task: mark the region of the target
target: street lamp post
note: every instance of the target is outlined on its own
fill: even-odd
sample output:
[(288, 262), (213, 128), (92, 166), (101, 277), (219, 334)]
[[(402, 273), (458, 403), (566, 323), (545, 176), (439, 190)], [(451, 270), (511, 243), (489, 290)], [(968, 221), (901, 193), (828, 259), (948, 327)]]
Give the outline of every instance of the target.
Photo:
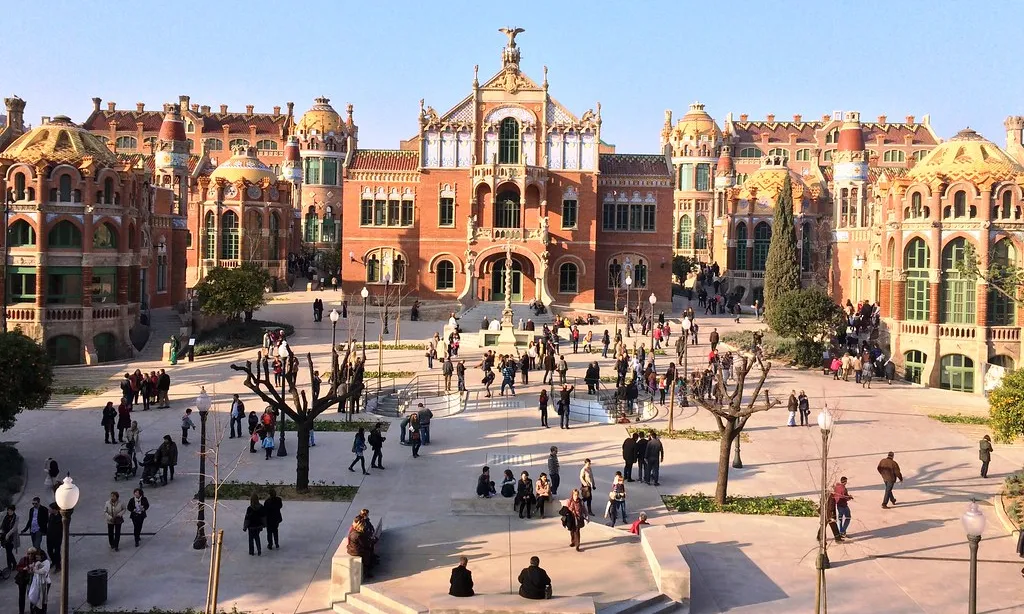
[(367, 299), (369, 295), (368, 289), (364, 286), (360, 293), (363, 301), (362, 320), (362, 357), (365, 363), (366, 351), (366, 313)]
[[(280, 413), (280, 421), (279, 430), (280, 432), (279, 443), (277, 447), (276, 456), (281, 457), (287, 457), (288, 453), (286, 448), (285, 431), (285, 425), (287, 420), (287, 416), (282, 410)], [(283, 381), (281, 392), (281, 399), (285, 398), (286, 388), (289, 384), (293, 386), (297, 386), (297, 381), (290, 382), (287, 373), (289, 369), (286, 368), (286, 375)], [(289, 364), (294, 356), (294, 352), (288, 345), (285, 360), (286, 367)], [(298, 373), (296, 369), (295, 380), (297, 380)]]
[(688, 398), (689, 377), (688, 364), (688, 358), (689, 332), (693, 324), (688, 316), (684, 316), (681, 321), (681, 327), (683, 338), (683, 378), (682, 407), (689, 407)]
[(825, 571), (831, 567), (826, 548), (827, 544), (826, 529), (828, 525), (828, 515), (827, 506), (830, 498), (828, 492), (828, 475), (827, 471), (828, 459), (828, 450), (831, 431), (836, 421), (826, 406), (819, 414), (817, 419), (822, 438), (821, 481), (820, 487), (819, 540), (819, 550), (816, 560), (817, 577), (815, 614), (827, 614), (827, 595)]
[[(657, 301), (656, 295), (652, 292), (649, 296), (648, 300), (651, 306), (651, 319), (650, 323), (651, 327), (651, 357), (652, 367), (655, 363), (654, 326), (654, 308)], [(652, 392), (652, 398), (653, 396), (653, 390)]]
[(55, 492), (55, 500), (60, 509), (62, 519), (63, 531), (61, 550), (61, 575), (60, 614), (69, 614), (68, 601), (69, 581), (69, 541), (70, 537), (69, 528), (71, 517), (80, 497), (79, 489), (68, 474)]
[(389, 334), (388, 322), (389, 318), (389, 303), (388, 298), (389, 288), (391, 281), (391, 276), (390, 273), (384, 276), (385, 289), (384, 300), (383, 335)]
[(633, 282), (632, 276), (627, 275), (625, 279), (626, 291), (625, 319), (626, 337), (630, 337), (630, 327), (629, 298), (630, 288)]
[(976, 501), (972, 499), (968, 509), (960, 518), (968, 540), (970, 551), (970, 560), (969, 599), (968, 610), (969, 614), (977, 614), (977, 573), (978, 551), (979, 544), (986, 525), (986, 518), (979, 508)]
[(336, 327), (339, 320), (340, 316), (337, 309), (332, 309), (332, 311), (329, 315), (332, 325), (332, 351), (336, 346)]
[(207, 545), (207, 540), (205, 532), (205, 489), (206, 467), (207, 425), (208, 416), (212, 405), (211, 399), (202, 386), (200, 393), (196, 399), (196, 404), (201, 420), (199, 487), (196, 497), (198, 503), (197, 522), (197, 530), (193, 545), (196, 550), (205, 549)]

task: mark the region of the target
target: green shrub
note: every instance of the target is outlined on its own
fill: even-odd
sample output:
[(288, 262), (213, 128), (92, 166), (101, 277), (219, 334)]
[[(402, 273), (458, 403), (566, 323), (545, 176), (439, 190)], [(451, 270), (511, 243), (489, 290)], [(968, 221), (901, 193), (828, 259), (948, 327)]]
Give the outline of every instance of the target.
[(1024, 369), (1019, 369), (1004, 376), (1000, 384), (989, 396), (991, 424), (997, 442), (1012, 442), (1015, 438), (1024, 435)]
[(959, 413), (955, 414), (929, 414), (928, 417), (943, 423), (952, 424), (957, 424), (980, 425), (986, 426), (990, 424), (990, 419), (982, 416), (974, 416)]
[(788, 499), (780, 497), (767, 496), (745, 497), (727, 497), (725, 506), (719, 506), (713, 497), (699, 492), (692, 495), (666, 495), (662, 497), (663, 501), (670, 510), (680, 512), (721, 513), (732, 513), (748, 515), (768, 515), (798, 517), (814, 517), (819, 515), (818, 504), (807, 499)]
[[(629, 426), (626, 430), (630, 434), (637, 432), (649, 433), (656, 432), (660, 438), (665, 439), (700, 441), (720, 441), (721, 437), (718, 431), (699, 430), (695, 428), (676, 429), (670, 434), (667, 429), (660, 429)], [(750, 437), (745, 433), (741, 433), (741, 440), (744, 442), (750, 442)]]
[[(385, 343), (383, 349), (385, 350), (416, 350), (425, 351), (428, 346), (424, 343)], [(375, 342), (373, 343), (367, 343), (366, 350), (378, 350), (380, 345), (381, 344)], [(362, 345), (360, 343), (356, 342), (353, 347), (353, 352), (357, 349), (362, 349)]]
[(52, 393), (56, 395), (73, 395), (78, 396), (95, 395), (99, 395), (103, 393), (103, 390), (97, 388), (75, 385), (59, 386), (59, 385), (52, 388)]
[[(383, 379), (393, 378), (397, 379), (408, 378), (415, 376), (415, 372), (411, 371), (385, 371), (380, 373), (380, 377)], [(378, 371), (365, 371), (363, 376), (364, 381), (378, 378)]]
[[(345, 421), (337, 420), (314, 420), (314, 432), (356, 432), (359, 428), (363, 428), (367, 431), (371, 430), (379, 422), (364, 420)], [(289, 420), (283, 424), (286, 432), (296, 431), (294, 420)], [(390, 422), (381, 420), (381, 432), (387, 432), (390, 426)]]
[(824, 348), (824, 344), (816, 341), (798, 340), (794, 343), (794, 348), (793, 353), (795, 362), (799, 365), (807, 367), (819, 367), (822, 363), (822, 356)]
[[(195, 349), (195, 355), (200, 356), (262, 346), (263, 336), (266, 330), (270, 329), (274, 330), (283, 329), (286, 336), (290, 336), (295, 332), (292, 325), (277, 322), (258, 320), (252, 320), (248, 322), (241, 321), (229, 322), (209, 331), (201, 333), (197, 339)], [(182, 348), (187, 351), (187, 347)]]
[[(279, 496), (286, 500), (293, 501), (301, 500), (314, 501), (348, 502), (353, 500), (358, 490), (358, 486), (337, 485), (333, 482), (328, 483), (323, 480), (310, 484), (308, 493), (299, 493), (292, 484), (275, 483), (267, 482), (262, 483), (229, 481), (220, 484), (218, 498), (223, 499), (236, 499), (247, 500), (255, 492), (261, 499), (266, 497), (269, 489), (274, 488)], [(213, 498), (216, 489), (214, 484), (206, 484), (205, 493), (208, 498)]]
[(5, 508), (22, 489), (24, 482), (24, 460), (21, 454), (12, 444), (0, 444), (0, 507)]

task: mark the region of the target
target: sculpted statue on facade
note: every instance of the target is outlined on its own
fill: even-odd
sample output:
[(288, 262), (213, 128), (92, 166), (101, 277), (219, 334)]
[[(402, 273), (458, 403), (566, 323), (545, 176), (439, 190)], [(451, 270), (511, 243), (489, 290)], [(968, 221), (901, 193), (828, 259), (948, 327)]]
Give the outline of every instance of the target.
[(547, 245), (549, 241), (549, 220), (548, 216), (542, 216), (540, 219), (540, 240), (543, 245)]
[(470, 243), (474, 242), (476, 233), (476, 223), (477, 219), (475, 214), (471, 214), (467, 216), (467, 241)]

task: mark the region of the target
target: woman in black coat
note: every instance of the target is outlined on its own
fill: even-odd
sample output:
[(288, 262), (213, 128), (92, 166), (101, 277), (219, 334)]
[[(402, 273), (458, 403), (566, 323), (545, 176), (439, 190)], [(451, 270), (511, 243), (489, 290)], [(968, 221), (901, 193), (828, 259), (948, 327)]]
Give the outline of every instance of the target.
[(283, 500), (277, 495), (276, 489), (272, 488), (268, 490), (269, 495), (263, 504), (265, 523), (267, 531), (267, 545), (268, 549), (280, 548), (278, 530), (280, 524), (283, 520), (282, 512), (283, 504)]
[(117, 441), (114, 429), (116, 424), (117, 416), (117, 411), (112, 402), (108, 402), (102, 411), (101, 425), (104, 429), (105, 443), (117, 444)]
[(264, 527), (265, 523), (264, 509), (256, 493), (251, 494), (250, 504), (245, 513), (243, 524), (243, 530), (248, 533), (249, 543), (249, 552), (250, 556), (257, 555), (261, 556), (262, 551), (262, 547), (260, 539), (260, 533)]
[(133, 525), (133, 531), (135, 546), (138, 547), (141, 541), (140, 537), (144, 521), (146, 517), (150, 505), (141, 488), (136, 488), (133, 492), (133, 496), (129, 501), (127, 505), (127, 509)]

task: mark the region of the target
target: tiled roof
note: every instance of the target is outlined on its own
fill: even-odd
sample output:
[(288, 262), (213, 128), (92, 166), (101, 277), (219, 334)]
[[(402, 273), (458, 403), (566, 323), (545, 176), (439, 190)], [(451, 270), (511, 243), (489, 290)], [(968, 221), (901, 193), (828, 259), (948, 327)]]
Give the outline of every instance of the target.
[[(255, 125), (257, 134), (274, 134), (279, 135), (287, 120), (287, 116), (255, 113), (251, 115), (231, 113), (223, 114), (218, 113), (204, 115), (189, 111), (188, 115), (194, 116), (203, 120), (203, 132), (222, 132), (224, 126), (228, 126), (231, 134), (249, 134), (249, 125)], [(91, 131), (108, 131), (110, 121), (116, 122), (116, 131), (137, 131), (137, 122), (142, 122), (144, 132), (159, 132), (164, 116), (163, 111), (140, 111), (122, 110), (94, 112), (87, 121), (84, 127)]]
[(414, 171), (418, 169), (419, 163), (419, 155), (417, 151), (394, 150), (357, 150), (349, 167), (353, 170), (396, 171)]
[(220, 132), (227, 125), (231, 134), (249, 134), (249, 125), (255, 125), (257, 134), (279, 134), (287, 119), (286, 115), (276, 116), (265, 114), (256, 114), (250, 115), (230, 113), (226, 114), (213, 114), (205, 116), (200, 116), (203, 120), (203, 133)]
[(94, 112), (83, 126), (90, 131), (109, 131), (109, 123), (113, 120), (116, 124), (116, 131), (133, 131), (137, 129), (137, 122), (143, 122), (143, 131), (159, 131), (165, 114), (161, 111), (146, 111), (140, 112), (127, 110), (122, 110)]
[(905, 136), (909, 135), (913, 137), (912, 143), (919, 144), (937, 145), (938, 143), (933, 137), (930, 131), (922, 124), (890, 123), (883, 124), (875, 123), (862, 123), (862, 128), (866, 145), (870, 147), (875, 144), (877, 135), (884, 136), (884, 143), (903, 145)]
[(659, 176), (671, 177), (664, 155), (656, 154), (601, 154), (599, 158), (599, 168), (601, 173), (609, 175), (638, 176)]
[(815, 130), (819, 129), (824, 125), (820, 122), (773, 122), (751, 121), (749, 122), (734, 122), (735, 133), (739, 141), (743, 143), (750, 142), (760, 142), (763, 134), (768, 134), (769, 142), (776, 143), (788, 143), (790, 134), (796, 134), (798, 142), (815, 142)]
[[(136, 168), (140, 161), (142, 162), (144, 169), (150, 172), (154, 172), (154, 156), (150, 154), (138, 153), (117, 153), (117, 158), (129, 168)], [(188, 161), (188, 169), (189, 173), (193, 173), (201, 160), (201, 156), (195, 155), (190, 155)]]
[[(869, 166), (869, 173), (868, 182), (872, 184), (876, 182), (884, 171), (890, 180), (903, 176), (910, 170), (904, 167), (885, 167), (884, 166)], [(833, 180), (833, 167), (829, 165), (819, 167), (826, 183), (831, 184)]]

